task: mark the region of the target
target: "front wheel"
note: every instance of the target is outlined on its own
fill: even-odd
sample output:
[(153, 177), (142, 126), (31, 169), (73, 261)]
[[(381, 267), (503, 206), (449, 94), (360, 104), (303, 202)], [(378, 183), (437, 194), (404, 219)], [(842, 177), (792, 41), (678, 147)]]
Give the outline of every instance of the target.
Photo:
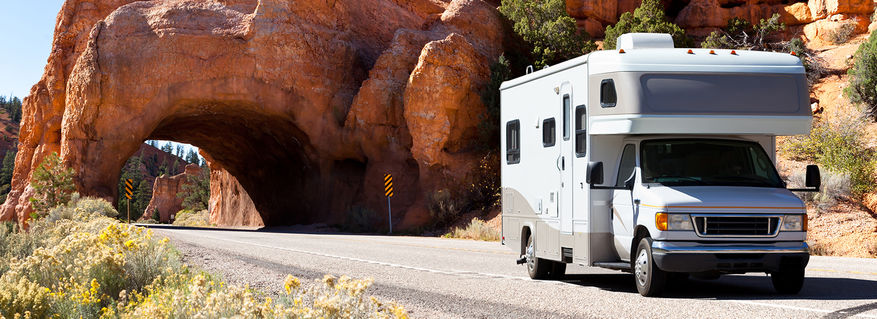
[(666, 285), (667, 277), (667, 273), (657, 267), (653, 260), (651, 248), (651, 238), (642, 238), (637, 247), (633, 268), (636, 285), (638, 291), (641, 295), (649, 297), (660, 295)]
[(805, 275), (804, 267), (797, 266), (785, 267), (779, 269), (781, 270), (770, 274), (771, 280), (776, 291), (781, 294), (797, 294), (802, 288)]

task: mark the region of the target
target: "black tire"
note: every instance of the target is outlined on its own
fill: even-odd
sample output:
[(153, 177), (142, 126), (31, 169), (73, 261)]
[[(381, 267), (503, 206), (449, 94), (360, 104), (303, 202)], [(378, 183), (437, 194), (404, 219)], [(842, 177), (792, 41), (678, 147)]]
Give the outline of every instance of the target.
[(553, 266), (551, 270), (549, 275), (551, 279), (559, 280), (564, 278), (565, 276), (565, 272), (567, 265), (566, 263), (560, 262), (552, 261)]
[(776, 291), (781, 294), (795, 294), (799, 293), (803, 285), (805, 274), (804, 268), (799, 266), (792, 266), (790, 267), (784, 267), (779, 271), (770, 274), (771, 280)]
[(638, 291), (642, 296), (650, 297), (659, 296), (663, 291), (666, 285), (667, 277), (667, 273), (657, 267), (653, 260), (651, 248), (651, 238), (644, 238), (639, 241), (632, 263), (635, 283)]
[(534, 236), (528, 234), (527, 245), (525, 249), (526, 264), (529, 275), (531, 279), (548, 279), (551, 271), (553, 267), (553, 263), (551, 261), (535, 257), (535, 249)]

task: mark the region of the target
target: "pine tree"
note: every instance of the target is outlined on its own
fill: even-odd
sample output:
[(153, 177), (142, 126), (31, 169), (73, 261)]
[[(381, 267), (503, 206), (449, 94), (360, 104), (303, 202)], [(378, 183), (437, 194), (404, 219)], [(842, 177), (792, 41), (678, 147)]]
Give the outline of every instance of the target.
[(33, 173), (33, 178), (31, 182), (31, 186), (34, 191), (34, 197), (29, 199), (34, 211), (33, 217), (40, 217), (45, 215), (50, 209), (62, 204), (66, 204), (70, 201), (72, 194), (75, 190), (73, 179), (75, 173), (73, 169), (64, 167), (58, 154), (54, 152), (45, 157), (41, 163)]
[(187, 182), (182, 185), (181, 190), (176, 196), (183, 198), (183, 208), (195, 211), (205, 210), (209, 207), (210, 187), (210, 171), (206, 168), (202, 168), (199, 174), (191, 176), (187, 176)]
[(17, 152), (13, 149), (9, 149), (6, 153), (2, 163), (2, 167), (0, 167), (0, 185), (11, 184), (11, 180), (13, 175), (14, 169), (15, 159)]

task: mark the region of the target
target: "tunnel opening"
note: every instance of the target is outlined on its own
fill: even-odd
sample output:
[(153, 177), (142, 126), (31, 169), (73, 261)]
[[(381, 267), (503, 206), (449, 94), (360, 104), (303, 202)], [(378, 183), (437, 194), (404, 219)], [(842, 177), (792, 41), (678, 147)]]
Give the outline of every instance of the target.
[(210, 163), (210, 168), (218, 167), (226, 171), (237, 180), (247, 193), (265, 225), (287, 225), (337, 222), (344, 217), (343, 213), (350, 203), (356, 201), (361, 187), (366, 164), (357, 160), (323, 161), (315, 155), (316, 151), (305, 133), (287, 117), (242, 111), (239, 107), (222, 103), (210, 103), (210, 112), (205, 112), (203, 107), (189, 107), (185, 109), (202, 111), (172, 115), (162, 120), (146, 139), (151, 140), (167, 140), (190, 144), (202, 150)]

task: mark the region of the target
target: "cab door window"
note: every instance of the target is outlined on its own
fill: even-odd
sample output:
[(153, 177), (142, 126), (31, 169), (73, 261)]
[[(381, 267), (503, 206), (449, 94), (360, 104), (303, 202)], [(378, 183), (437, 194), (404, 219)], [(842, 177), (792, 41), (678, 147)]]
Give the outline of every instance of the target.
[(636, 153), (634, 144), (627, 144), (624, 148), (619, 166), (616, 184), (615, 187), (623, 187), (626, 180), (628, 180), (633, 173), (636, 165), (635, 160)]

